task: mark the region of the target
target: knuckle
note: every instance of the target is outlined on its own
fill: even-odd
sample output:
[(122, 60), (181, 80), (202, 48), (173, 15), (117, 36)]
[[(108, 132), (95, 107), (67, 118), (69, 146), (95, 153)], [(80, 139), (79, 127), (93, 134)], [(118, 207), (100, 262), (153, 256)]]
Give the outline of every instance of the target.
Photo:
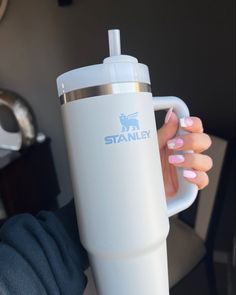
[(210, 136), (208, 134), (204, 133), (205, 139), (206, 137), (207, 149), (212, 145), (212, 141)]
[(206, 187), (209, 183), (209, 178), (207, 174), (206, 175), (205, 185)]
[(198, 124), (202, 122), (200, 118), (196, 116), (193, 116), (195, 117), (191, 117), (197, 122), (195, 123), (199, 123)]
[(206, 155), (197, 154), (197, 153), (195, 154), (188, 154), (187, 157), (186, 161), (189, 166), (201, 171), (205, 172), (211, 169), (213, 165), (213, 161), (212, 158)]
[(213, 165), (213, 159), (211, 157), (207, 156), (209, 162), (208, 166), (208, 170), (212, 169)]
[(202, 133), (203, 130), (203, 124), (201, 119), (197, 117), (197, 118), (199, 129)]
[(203, 173), (203, 175), (201, 183), (199, 184), (199, 188), (200, 190), (205, 188), (209, 183), (209, 178), (207, 174), (205, 173)]
[(203, 131), (203, 125), (202, 120), (198, 117), (193, 117), (194, 121), (194, 124), (199, 133), (202, 133)]

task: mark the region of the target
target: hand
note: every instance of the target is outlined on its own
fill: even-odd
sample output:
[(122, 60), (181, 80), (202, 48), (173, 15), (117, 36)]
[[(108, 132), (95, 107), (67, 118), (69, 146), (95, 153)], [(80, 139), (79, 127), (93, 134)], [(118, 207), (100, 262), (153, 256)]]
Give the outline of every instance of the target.
[[(209, 180), (208, 176), (206, 172), (211, 169), (213, 161), (209, 156), (201, 154), (201, 153), (209, 148), (211, 144), (211, 140), (209, 136), (203, 132), (203, 128), (201, 120), (196, 117), (192, 117), (182, 118), (180, 121), (180, 125), (182, 129), (190, 132), (191, 133), (179, 136), (175, 136), (179, 125), (178, 119), (174, 112), (170, 109), (167, 113), (164, 124), (158, 131), (158, 137), (162, 167), (166, 196), (171, 197), (178, 191), (178, 181), (175, 167), (184, 167), (183, 173), (186, 181), (196, 184), (199, 189), (203, 189), (208, 184)], [(194, 152), (190, 154), (178, 154), (178, 151), (182, 151), (185, 150), (193, 150)], [(175, 155), (172, 154), (175, 150)]]

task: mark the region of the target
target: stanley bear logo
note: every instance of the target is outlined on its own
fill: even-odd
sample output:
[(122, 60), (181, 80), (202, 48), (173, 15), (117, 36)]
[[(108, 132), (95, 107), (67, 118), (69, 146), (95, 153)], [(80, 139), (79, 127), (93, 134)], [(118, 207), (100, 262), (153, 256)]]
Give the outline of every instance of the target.
[(140, 131), (139, 121), (137, 117), (138, 117), (138, 112), (127, 115), (123, 114), (123, 113), (119, 116), (119, 120), (121, 125), (121, 134), (110, 135), (105, 137), (104, 140), (107, 145), (111, 144), (115, 144), (129, 142), (134, 141), (145, 140), (150, 138), (150, 130), (146, 130)]
[(122, 126), (122, 132), (127, 131), (129, 131), (129, 128), (132, 127), (132, 130), (139, 130), (139, 122), (137, 118), (136, 118), (138, 114), (137, 111), (136, 113), (130, 114), (126, 116), (122, 113), (119, 118), (120, 118), (120, 122)]

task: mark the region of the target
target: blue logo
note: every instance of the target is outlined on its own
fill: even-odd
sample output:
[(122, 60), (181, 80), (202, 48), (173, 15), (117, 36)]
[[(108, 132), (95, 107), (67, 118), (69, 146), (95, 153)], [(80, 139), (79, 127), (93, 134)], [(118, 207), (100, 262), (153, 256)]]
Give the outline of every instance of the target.
[(129, 131), (130, 127), (132, 127), (132, 130), (139, 130), (139, 122), (137, 118), (136, 118), (138, 114), (136, 111), (136, 113), (130, 114), (126, 116), (122, 113), (119, 118), (122, 126), (122, 132), (127, 131)]
[(116, 144), (128, 142), (132, 141), (145, 140), (150, 138), (150, 130), (146, 131), (142, 130), (141, 132), (138, 118), (138, 112), (127, 115), (123, 114), (123, 113), (119, 116), (119, 120), (121, 125), (121, 133), (119, 134), (111, 135), (107, 136), (104, 138), (105, 142), (105, 144)]

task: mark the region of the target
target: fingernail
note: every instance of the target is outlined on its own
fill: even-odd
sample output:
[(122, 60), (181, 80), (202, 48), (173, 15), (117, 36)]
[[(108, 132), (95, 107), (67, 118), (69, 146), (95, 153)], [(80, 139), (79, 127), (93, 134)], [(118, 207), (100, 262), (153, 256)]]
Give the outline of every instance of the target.
[(168, 123), (169, 120), (173, 111), (173, 107), (171, 107), (168, 111), (165, 117), (165, 122), (164, 120), (165, 124)]
[(180, 120), (180, 126), (183, 127), (189, 127), (193, 125), (193, 120), (189, 117), (183, 117), (185, 118), (180, 118), (179, 122)]
[(169, 163), (174, 164), (180, 163), (184, 162), (185, 159), (183, 155), (170, 155), (168, 158)]
[(188, 170), (183, 170), (183, 175), (184, 177), (192, 179), (196, 177), (197, 175), (194, 171)]
[(169, 149), (174, 149), (182, 147), (184, 143), (183, 139), (179, 138), (175, 138), (170, 140), (167, 142), (167, 145)]

